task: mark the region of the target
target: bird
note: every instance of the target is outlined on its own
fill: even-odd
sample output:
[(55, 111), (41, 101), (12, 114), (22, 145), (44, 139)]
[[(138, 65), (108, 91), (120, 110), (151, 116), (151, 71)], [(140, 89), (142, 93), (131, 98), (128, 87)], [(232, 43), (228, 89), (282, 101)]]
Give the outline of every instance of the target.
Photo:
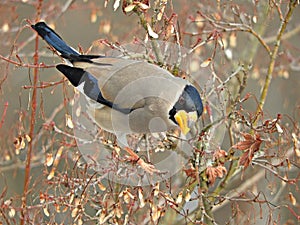
[(41, 21), (31, 25), (38, 35), (47, 42), (49, 46), (61, 56), (68, 63), (56, 65), (56, 69), (61, 72), (78, 91), (85, 96), (87, 103), (87, 111), (95, 123), (104, 130), (116, 135), (117, 141), (120, 145), (140, 167), (150, 174), (160, 171), (155, 166), (139, 157), (135, 151), (129, 147), (126, 137), (127, 134), (140, 133), (144, 134), (158, 132), (164, 132), (174, 128), (179, 127), (183, 135), (187, 135), (191, 130), (191, 126), (196, 123), (203, 112), (203, 105), (202, 100), (198, 91), (188, 80), (177, 77), (159, 66), (142, 60), (127, 59), (120, 57), (111, 57), (100, 55), (95, 55), (81, 54), (69, 45), (52, 29), (45, 22)]

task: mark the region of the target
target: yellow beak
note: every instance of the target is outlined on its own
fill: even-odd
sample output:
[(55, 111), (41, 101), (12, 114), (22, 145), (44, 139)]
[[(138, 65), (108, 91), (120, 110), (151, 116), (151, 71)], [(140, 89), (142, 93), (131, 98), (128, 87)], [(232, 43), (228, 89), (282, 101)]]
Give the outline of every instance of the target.
[(183, 134), (185, 135), (190, 131), (189, 122), (196, 122), (197, 120), (197, 113), (195, 112), (191, 112), (187, 113), (186, 111), (182, 110), (181, 110), (177, 112), (174, 117), (180, 128)]

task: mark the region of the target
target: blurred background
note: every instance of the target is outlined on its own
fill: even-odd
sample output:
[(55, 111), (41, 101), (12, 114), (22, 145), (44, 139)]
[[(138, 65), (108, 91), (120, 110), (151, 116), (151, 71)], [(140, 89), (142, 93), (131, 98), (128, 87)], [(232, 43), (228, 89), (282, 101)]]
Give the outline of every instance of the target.
[[(299, 224), (299, 169), (300, 67), (300, 25), (300, 9), (296, 5), (282, 37), (264, 107), (259, 119), (255, 117), (271, 60), (270, 53), (274, 49), (282, 18), (286, 16), (291, 1), (217, 1), (175, 0), (135, 1), (54, 1), (6, 1), (0, 2), (0, 95), (0, 203), (2, 207), (0, 211), (0, 224), (17, 224), (25, 217), (25, 223), (106, 224), (204, 224)], [(160, 198), (154, 195), (157, 186), (140, 188), (121, 186), (114, 186), (98, 177), (92, 188), (88, 180), (94, 178), (91, 171), (83, 167), (76, 167), (79, 154), (75, 140), (66, 134), (72, 134), (71, 118), (74, 92), (72, 88), (55, 69), (55, 64), (62, 62), (41, 39), (36, 40), (36, 33), (28, 26), (40, 20), (47, 21), (67, 43), (85, 53), (104, 53), (123, 44), (149, 41), (152, 31), (145, 29), (143, 22), (147, 22), (158, 35), (160, 40), (178, 43), (193, 51), (200, 60), (192, 60), (190, 72), (196, 74), (191, 78), (200, 85), (206, 100), (210, 90), (217, 91), (215, 97), (218, 101), (218, 108), (222, 113), (210, 120), (210, 110), (215, 110), (207, 106), (204, 119), (210, 122), (221, 118), (221, 123), (226, 126), (219, 130), (214, 130), (213, 135), (218, 136), (218, 142), (211, 148), (222, 149), (231, 154), (233, 144), (242, 140), (242, 133), (259, 132), (264, 142), (260, 151), (255, 156), (255, 162), (244, 170), (236, 166), (242, 151), (238, 150), (234, 157), (225, 159), (225, 165), (218, 163), (234, 174), (217, 177), (227, 179), (222, 187), (220, 179), (203, 187), (183, 171), (175, 184), (169, 181), (161, 185)], [(34, 69), (34, 56), (36, 48), (39, 53), (38, 62), (48, 67), (39, 69), (36, 95), (37, 107), (33, 126), (32, 124)], [(214, 88), (202, 85), (199, 71), (208, 66)], [(28, 179), (25, 173), (30, 141), (32, 142), (31, 169)], [(205, 164), (199, 173), (204, 182), (211, 181), (206, 172), (209, 165)], [(28, 191), (24, 193), (25, 180), (30, 180)], [(212, 212), (205, 214), (206, 204), (211, 205)], [(26, 196), (27, 215), (22, 197)], [(146, 204), (145, 208), (140, 205), (144, 197)], [(180, 192), (186, 200), (179, 201)], [(35, 136), (30, 138), (30, 128)], [(231, 170), (232, 166), (240, 169)], [(206, 200), (200, 200), (204, 195)], [(161, 12), (162, 19), (158, 20)]]

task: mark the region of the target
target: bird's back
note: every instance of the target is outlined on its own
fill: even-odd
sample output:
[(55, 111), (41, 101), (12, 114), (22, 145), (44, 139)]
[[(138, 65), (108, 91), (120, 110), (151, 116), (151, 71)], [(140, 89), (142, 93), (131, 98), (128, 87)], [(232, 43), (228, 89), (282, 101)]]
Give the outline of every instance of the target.
[[(163, 97), (166, 101), (173, 102), (179, 98), (179, 95), (188, 82), (180, 78), (175, 77), (169, 72), (157, 66), (143, 61), (123, 59), (121, 58), (100, 58), (98, 59), (93, 59), (92, 63), (78, 62), (74, 62), (74, 66), (82, 68), (97, 78), (99, 87), (104, 98), (118, 105), (123, 108), (130, 108), (134, 104), (141, 99), (149, 97)], [(102, 65), (107, 64), (109, 65)]]

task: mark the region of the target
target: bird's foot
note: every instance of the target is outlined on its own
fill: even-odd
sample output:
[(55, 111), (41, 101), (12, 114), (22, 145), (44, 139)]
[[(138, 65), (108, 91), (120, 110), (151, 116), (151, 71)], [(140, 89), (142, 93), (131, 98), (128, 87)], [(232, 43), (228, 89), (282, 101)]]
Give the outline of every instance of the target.
[(155, 168), (155, 166), (151, 164), (147, 163), (134, 152), (133, 151), (133, 150), (127, 147), (125, 147), (124, 150), (126, 150), (130, 155), (130, 160), (135, 162), (139, 164), (142, 169), (152, 175), (154, 173), (161, 173), (161, 171)]
[(143, 169), (147, 172), (152, 175), (154, 173), (160, 173), (161, 171), (155, 168), (155, 166), (151, 164), (145, 162), (143, 159), (139, 158), (137, 162), (141, 167)]

